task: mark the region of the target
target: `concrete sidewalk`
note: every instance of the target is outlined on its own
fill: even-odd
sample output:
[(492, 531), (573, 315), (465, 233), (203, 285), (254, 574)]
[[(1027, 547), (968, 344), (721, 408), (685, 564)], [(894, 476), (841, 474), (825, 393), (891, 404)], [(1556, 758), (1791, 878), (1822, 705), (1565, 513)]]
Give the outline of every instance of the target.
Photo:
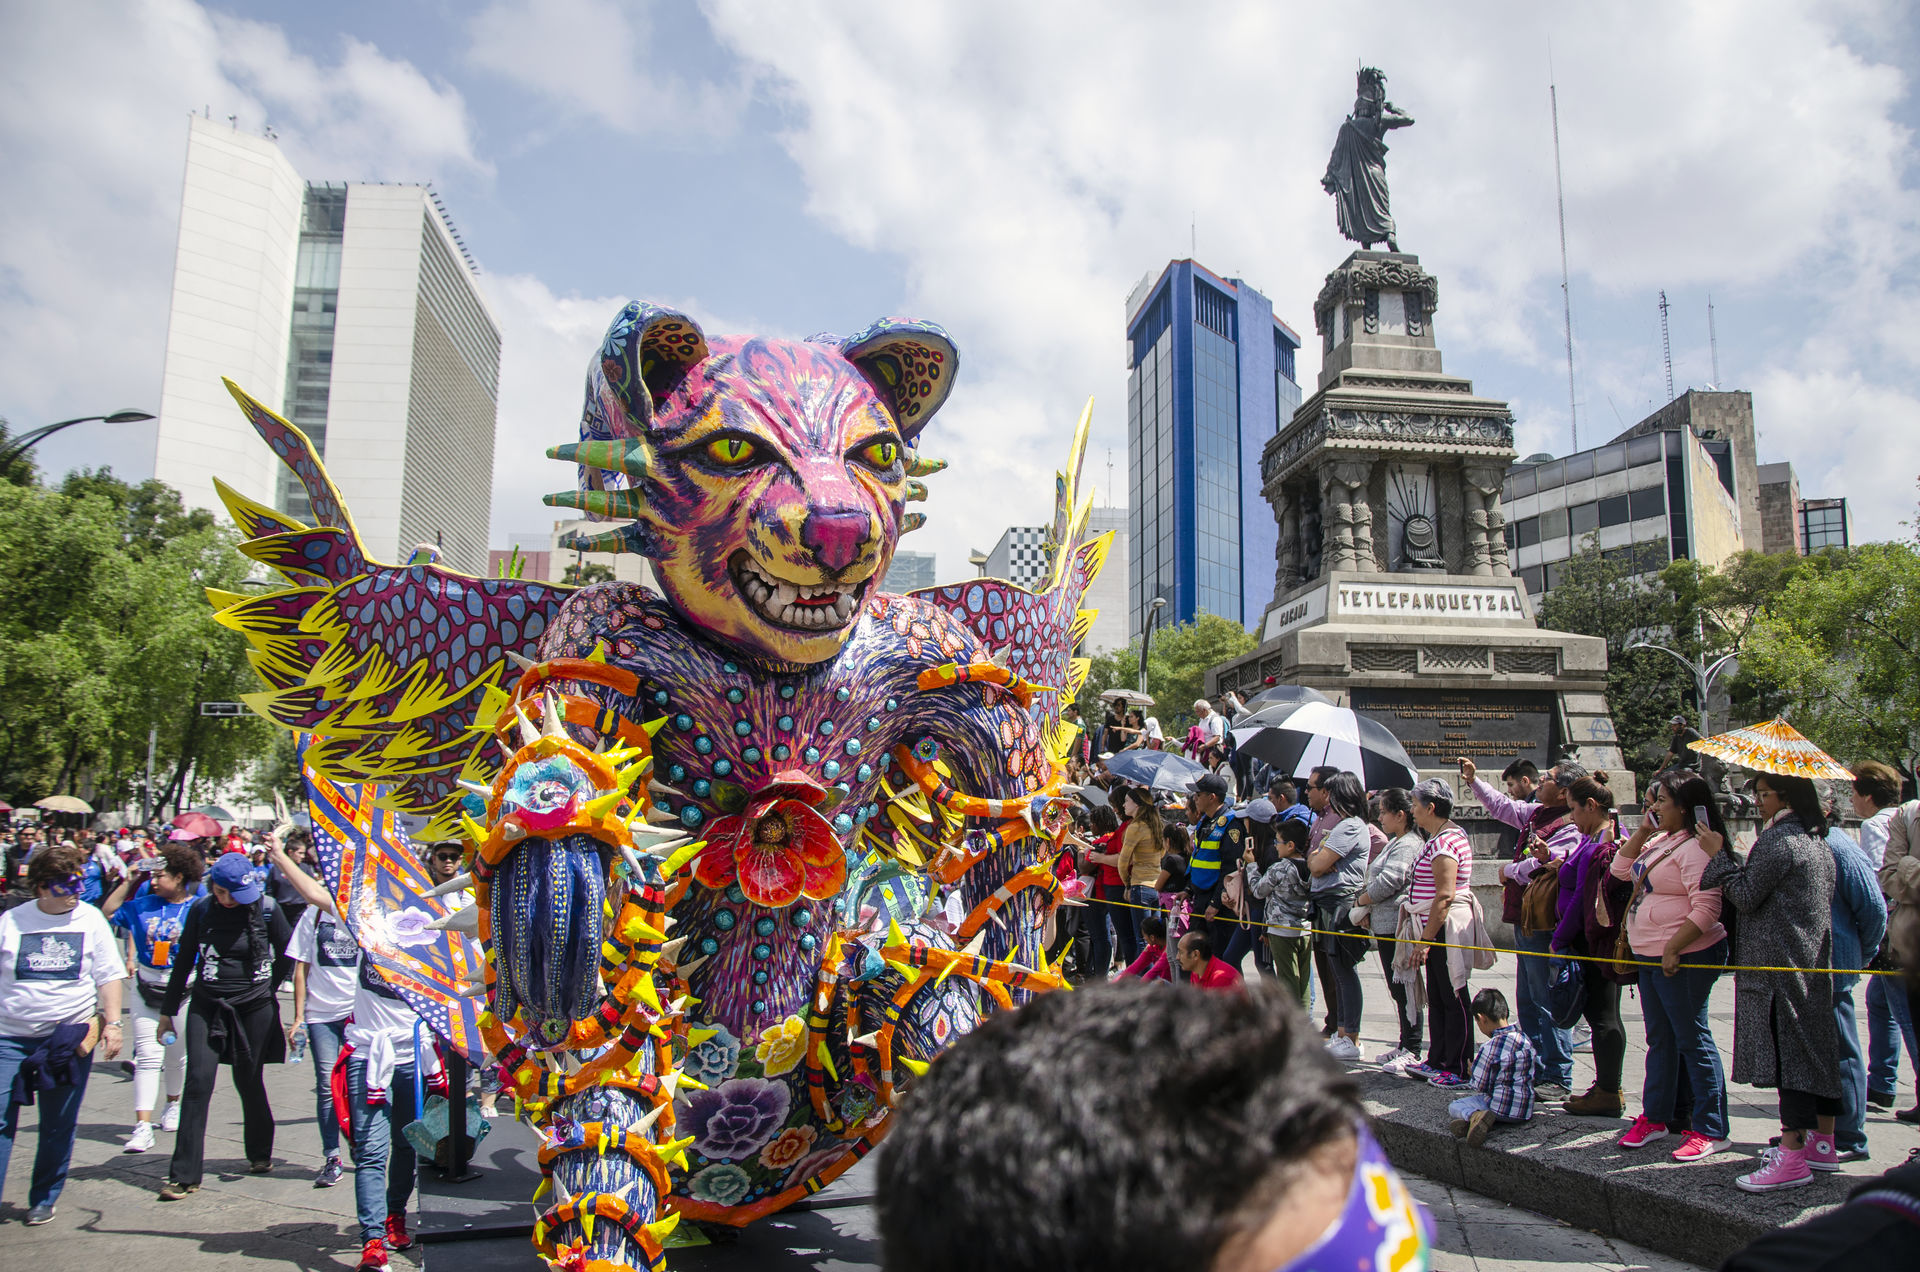
[[(1574, 1117), (1542, 1102), (1530, 1126), (1498, 1128), (1483, 1149), (1469, 1149), (1447, 1130), (1446, 1104), (1459, 1094), (1392, 1077), (1367, 1064), (1349, 1066), (1361, 1077), (1369, 1110), (1380, 1123), (1380, 1137), (1396, 1164), (1406, 1170), (1692, 1262), (1711, 1266), (1761, 1233), (1837, 1206), (1860, 1181), (1902, 1164), (1920, 1141), (1920, 1127), (1899, 1122), (1887, 1111), (1870, 1109), (1866, 1125), (1871, 1161), (1850, 1164), (1803, 1187), (1755, 1197), (1736, 1189), (1734, 1178), (1755, 1168), (1759, 1153), (1779, 1131), (1775, 1091), (1735, 1084), (1728, 1093), (1733, 1149), (1704, 1162), (1682, 1166), (1666, 1156), (1678, 1143), (1678, 1135), (1634, 1152), (1614, 1146), (1639, 1109), (1645, 1069), (1645, 1032), (1637, 988), (1622, 993), (1621, 1014), (1628, 1042), (1624, 1068), (1626, 1119)], [(1392, 1047), (1398, 1039), (1393, 1003), (1371, 955), (1360, 971), (1365, 997), (1362, 1054), (1368, 1060)], [(1710, 1000), (1710, 1020), (1726, 1064), (1732, 1063), (1734, 978), (1725, 975)], [(1502, 953), (1494, 969), (1474, 974), (1472, 989), (1497, 987), (1515, 1002), (1515, 954)], [(1596, 1077), (1590, 1052), (1576, 1052), (1574, 1093), (1584, 1091)], [(1915, 1088), (1912, 1066), (1903, 1058), (1897, 1107), (1912, 1107)], [(1864, 984), (1854, 991), (1859, 1005)]]

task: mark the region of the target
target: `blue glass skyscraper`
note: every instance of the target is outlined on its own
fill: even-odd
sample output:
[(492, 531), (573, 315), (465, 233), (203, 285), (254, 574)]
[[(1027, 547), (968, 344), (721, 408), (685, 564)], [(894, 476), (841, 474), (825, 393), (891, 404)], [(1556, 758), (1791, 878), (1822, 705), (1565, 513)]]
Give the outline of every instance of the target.
[(1190, 622), (1197, 613), (1213, 613), (1247, 625), (1258, 621), (1272, 597), (1277, 526), (1260, 490), (1261, 449), (1301, 403), (1294, 363), (1301, 339), (1273, 314), (1271, 301), (1243, 281), (1220, 277), (1191, 260), (1175, 260), (1153, 281), (1136, 288), (1128, 303), (1131, 632), (1138, 636), (1155, 597), (1166, 598), (1160, 622)]

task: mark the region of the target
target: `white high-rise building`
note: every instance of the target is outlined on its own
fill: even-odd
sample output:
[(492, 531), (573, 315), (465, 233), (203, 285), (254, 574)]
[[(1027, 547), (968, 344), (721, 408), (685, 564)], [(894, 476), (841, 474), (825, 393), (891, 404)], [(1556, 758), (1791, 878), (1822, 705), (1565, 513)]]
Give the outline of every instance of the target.
[(485, 573), (501, 338), (476, 285), (474, 270), (437, 199), (425, 184), (305, 184), (272, 142), (197, 116), (191, 120), (155, 465), (156, 476), (181, 491), (189, 506), (220, 508), (211, 477), (307, 520), (306, 496), (247, 423), (219, 381), (223, 374), (301, 428), (319, 448), (372, 556), (404, 562), (419, 543), (439, 544), (445, 564), (475, 574)]

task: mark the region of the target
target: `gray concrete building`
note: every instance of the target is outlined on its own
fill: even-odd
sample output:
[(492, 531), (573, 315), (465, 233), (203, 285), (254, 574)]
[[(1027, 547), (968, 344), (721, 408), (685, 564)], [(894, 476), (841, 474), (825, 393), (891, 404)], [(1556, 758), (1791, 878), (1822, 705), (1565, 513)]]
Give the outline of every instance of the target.
[(896, 550), (881, 588), (886, 593), (905, 594), (912, 591), (937, 586), (936, 554)]

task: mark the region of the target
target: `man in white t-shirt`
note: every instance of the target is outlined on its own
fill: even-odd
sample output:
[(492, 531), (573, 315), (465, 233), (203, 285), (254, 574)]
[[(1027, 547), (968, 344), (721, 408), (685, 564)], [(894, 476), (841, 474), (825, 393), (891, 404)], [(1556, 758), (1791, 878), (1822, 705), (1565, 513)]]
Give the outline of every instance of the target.
[(316, 1187), (334, 1187), (344, 1177), (338, 1120), (332, 1093), (332, 1075), (354, 1007), (361, 953), (352, 932), (331, 913), (311, 904), (304, 909), (286, 953), (294, 963), (294, 1019), (289, 1028), (290, 1036), (305, 1027), (316, 1080), (316, 1115), (326, 1160), (314, 1181)]
[[(80, 1106), (90, 1073), (95, 1041), (102, 1042), (106, 1059), (117, 1058), (122, 1046), (122, 983), (128, 974), (108, 922), (96, 907), (79, 903), (87, 854), (75, 846), (44, 847), (29, 865), (26, 881), (37, 899), (0, 914), (0, 1099), (6, 1110), (0, 1124), (0, 1190), (4, 1182), (24, 1104), (38, 1103), (39, 1140), (28, 1195), (27, 1225), (50, 1222), (68, 1172)], [(23, 1077), (25, 1100), (15, 1098), (16, 1079)], [(96, 1033), (96, 1006), (103, 1023)]]

